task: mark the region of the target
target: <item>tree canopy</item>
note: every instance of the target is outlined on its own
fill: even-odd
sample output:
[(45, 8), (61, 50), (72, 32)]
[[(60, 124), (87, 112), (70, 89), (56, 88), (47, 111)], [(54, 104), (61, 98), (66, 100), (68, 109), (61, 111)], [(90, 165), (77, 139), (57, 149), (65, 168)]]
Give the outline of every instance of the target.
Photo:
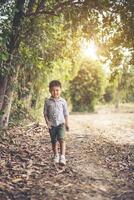
[[(17, 102), (13, 105), (22, 104), (27, 100), (30, 102), (26, 105), (31, 107), (33, 101), (35, 106), (42, 108), (42, 106), (44, 99), (48, 94), (47, 88), (49, 81), (56, 78), (61, 80), (64, 89), (63, 93), (70, 99), (68, 89), (69, 91), (71, 81), (78, 77), (79, 73), (83, 73), (81, 68), (83, 60), (84, 59), (80, 53), (83, 38), (87, 41), (94, 41), (97, 47), (97, 51), (96, 53), (99, 61), (102, 68), (108, 68), (107, 80), (113, 84), (114, 90), (121, 94), (122, 99), (133, 100), (133, 83), (132, 85), (134, 66), (134, 2), (131, 0), (127, 1), (121, 0), (112, 1), (108, 0), (95, 1), (79, 0), (80, 1), (72, 0), (57, 1), (53, 0), (46, 1), (42, 0), (4, 0), (0, 2), (0, 66), (0, 106), (1, 126), (5, 126), (8, 125), (8, 121), (13, 102)], [(88, 67), (84, 69), (87, 74)], [(82, 81), (81, 85), (85, 83)], [(86, 78), (86, 75), (82, 78)]]

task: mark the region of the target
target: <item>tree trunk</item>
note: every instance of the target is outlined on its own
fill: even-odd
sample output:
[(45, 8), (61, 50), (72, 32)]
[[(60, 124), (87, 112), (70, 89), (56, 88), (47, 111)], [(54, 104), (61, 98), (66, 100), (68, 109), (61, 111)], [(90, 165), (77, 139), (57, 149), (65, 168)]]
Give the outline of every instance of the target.
[(16, 74), (13, 75), (15, 76), (8, 76), (7, 81), (7, 85), (6, 90), (4, 96), (2, 107), (2, 109), (1, 109), (3, 114), (0, 121), (0, 127), (2, 128), (6, 128), (8, 127), (10, 112), (13, 99), (14, 89), (14, 85), (16, 84), (17, 80), (18, 74), (20, 67), (18, 64), (16, 67)]
[(16, 11), (13, 20), (12, 27), (12, 31), (10, 35), (9, 42), (7, 45), (7, 52), (9, 53), (9, 57), (7, 63), (6, 61), (5, 65), (8, 70), (8, 75), (6, 74), (1, 78), (0, 79), (0, 125), (2, 128), (6, 128), (8, 125), (9, 118), (11, 107), (12, 102), (13, 98), (13, 86), (14, 82), (17, 78), (17, 76), (19, 68), (18, 66), (14, 66), (14, 70), (12, 70), (16, 72), (15, 76), (14, 74), (13, 76), (12, 71), (11, 69), (13, 64), (14, 55), (16, 55), (17, 54), (20, 42), (20, 38), (21, 24), (23, 17), (23, 11), (25, 0), (17, 0), (15, 1), (16, 7)]
[(3, 77), (2, 75), (0, 78), (0, 112), (1, 112), (4, 99), (6, 89), (7, 83), (7, 78), (8, 80), (7, 76)]
[(11, 106), (13, 95), (12, 87), (11, 86), (11, 82), (10, 78), (8, 78), (6, 90), (4, 96), (4, 98), (2, 106), (2, 111), (3, 115), (2, 115), (0, 123), (0, 127), (5, 128), (8, 126), (10, 112)]
[(120, 92), (117, 88), (116, 92), (115, 101), (115, 108), (117, 112), (119, 109), (120, 96)]

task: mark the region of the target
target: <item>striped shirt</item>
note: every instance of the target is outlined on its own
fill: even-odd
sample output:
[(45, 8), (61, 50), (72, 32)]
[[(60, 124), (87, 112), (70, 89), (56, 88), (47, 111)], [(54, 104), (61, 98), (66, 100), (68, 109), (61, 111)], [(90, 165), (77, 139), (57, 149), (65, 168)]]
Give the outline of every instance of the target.
[(68, 115), (67, 103), (66, 100), (60, 97), (57, 99), (55, 99), (51, 97), (45, 101), (44, 108), (44, 116), (47, 116), (48, 120), (51, 122), (52, 126), (56, 127), (57, 126), (64, 123), (65, 121), (65, 117), (69, 116)]

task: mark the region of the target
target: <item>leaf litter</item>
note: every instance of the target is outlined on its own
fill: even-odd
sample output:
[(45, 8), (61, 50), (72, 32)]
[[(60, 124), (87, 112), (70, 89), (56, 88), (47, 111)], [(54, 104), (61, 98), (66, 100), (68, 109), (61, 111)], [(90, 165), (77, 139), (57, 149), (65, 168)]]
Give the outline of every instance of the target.
[(78, 124), (74, 123), (75, 128), (68, 134), (67, 141), (67, 166), (63, 168), (53, 164), (51, 146), (48, 132), (45, 125), (33, 123), (26, 126), (15, 126), (5, 131), (1, 131), (0, 138), (0, 200), (59, 200), (57, 199), (68, 200), (78, 199), (87, 200), (91, 199), (94, 200), (106, 200), (110, 199), (117, 200), (130, 200), (134, 199), (134, 145), (126, 144), (116, 144), (104, 137), (100, 133), (102, 130), (89, 127), (85, 131), (81, 125), (81, 129), (84, 133), (80, 135), (77, 131), (76, 127)]

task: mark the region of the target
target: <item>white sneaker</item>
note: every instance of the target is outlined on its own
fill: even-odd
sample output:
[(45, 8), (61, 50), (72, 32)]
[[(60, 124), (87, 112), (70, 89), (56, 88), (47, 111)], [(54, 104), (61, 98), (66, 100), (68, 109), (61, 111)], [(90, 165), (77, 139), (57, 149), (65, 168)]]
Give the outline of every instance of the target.
[(66, 165), (66, 160), (64, 155), (61, 155), (60, 158), (60, 164), (64, 166)]
[(55, 164), (58, 163), (59, 163), (60, 159), (59, 154), (57, 154), (55, 155), (53, 160)]

